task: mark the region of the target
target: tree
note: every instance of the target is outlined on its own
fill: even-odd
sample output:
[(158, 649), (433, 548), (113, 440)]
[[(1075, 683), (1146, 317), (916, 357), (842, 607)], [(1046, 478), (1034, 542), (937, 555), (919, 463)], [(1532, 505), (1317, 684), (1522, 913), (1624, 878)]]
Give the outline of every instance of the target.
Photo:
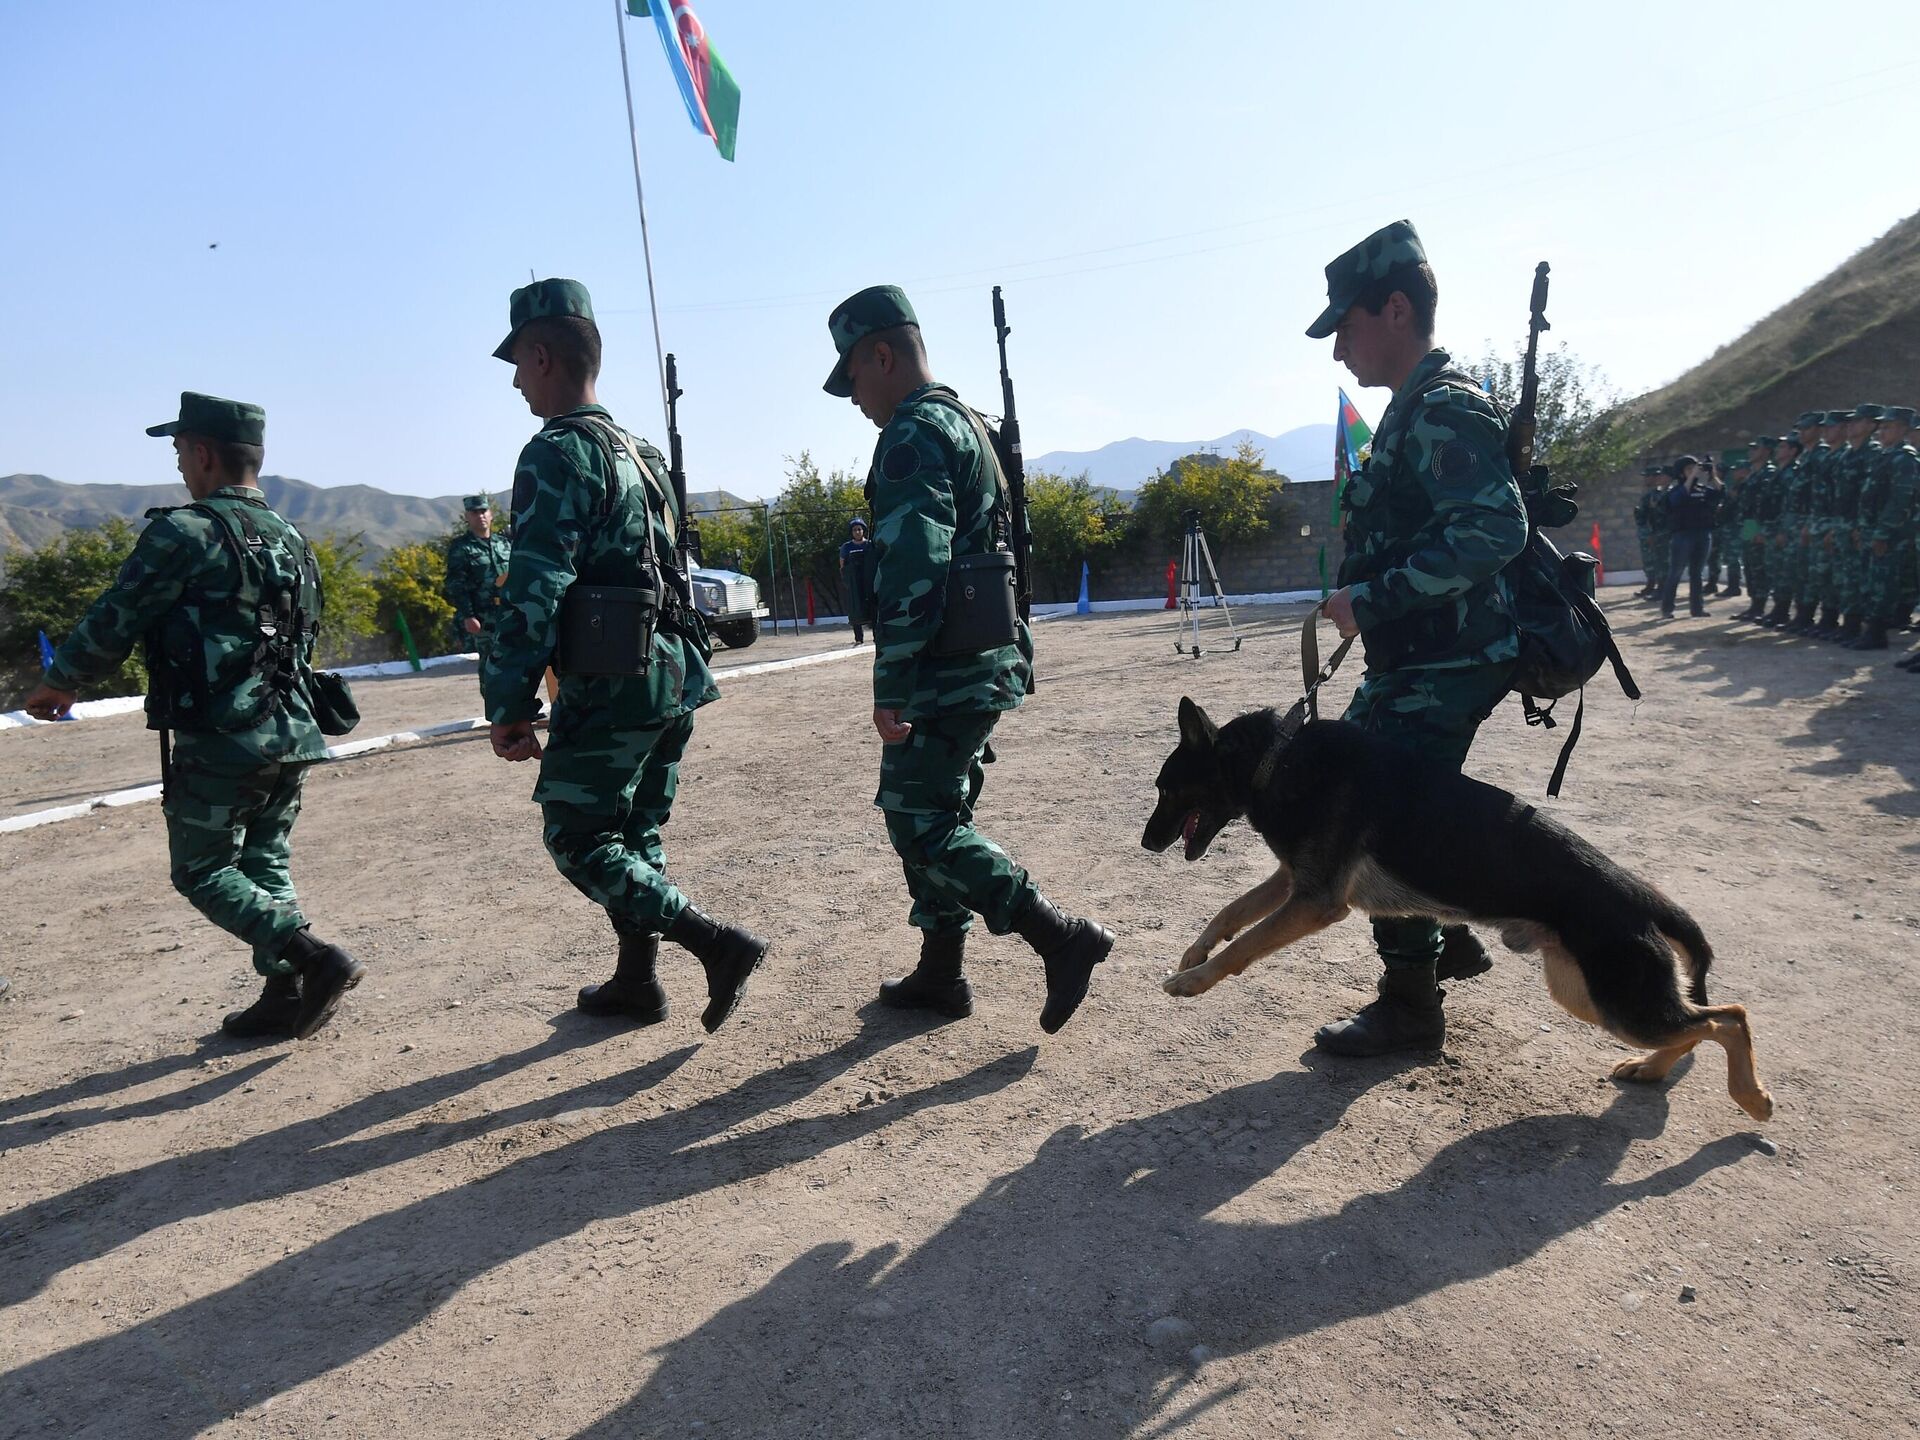
[(1185, 532), (1185, 512), (1198, 508), (1209, 536), (1223, 542), (1246, 540), (1263, 534), (1280, 513), (1279, 501), (1286, 478), (1264, 468), (1264, 454), (1249, 441), (1242, 441), (1232, 458), (1199, 453), (1177, 459), (1167, 471), (1155, 475), (1141, 489), (1133, 507), (1133, 524), (1139, 534), (1158, 540), (1176, 539)]
[(797, 457), (788, 457), (787, 481), (772, 506), (777, 566), (784, 576), (790, 549), (795, 585), (810, 577), (829, 609), (843, 606), (839, 569), (839, 546), (849, 538), (848, 523), (856, 516), (864, 517), (871, 527), (876, 517), (866, 516), (864, 482), (848, 470), (836, 469), (824, 475), (806, 450)]
[(320, 572), (323, 598), (322, 616), (314, 653), (314, 663), (321, 668), (342, 663), (350, 658), (354, 640), (376, 633), (379, 596), (375, 585), (363, 567), (365, 548), (364, 536), (358, 533), (345, 537), (327, 535), (309, 541)]
[(415, 645), (423, 655), (446, 653), (450, 642), (454, 607), (441, 595), (445, 580), (445, 549), (442, 541), (421, 541), (395, 548), (380, 560), (372, 583), (377, 596), (376, 617), (379, 629), (391, 635), (390, 652), (398, 659), (406, 654), (398, 633), (397, 616), (404, 614)]
[[(124, 518), (112, 517), (96, 527), (68, 529), (32, 552), (12, 550), (7, 557), (5, 582), (0, 584), (0, 663), (9, 693), (21, 696), (43, 674), (37, 636), (43, 631), (56, 646), (65, 639), (97, 597), (110, 588), (137, 541), (138, 531)], [(82, 698), (143, 694), (148, 680), (141, 648), (137, 646), (127, 661), (108, 678), (81, 687)]]
[(765, 505), (747, 509), (733, 509), (696, 516), (701, 542), (702, 566), (756, 574), (755, 565), (764, 570), (765, 528)]
[(1112, 547), (1122, 536), (1127, 514), (1126, 504), (1110, 492), (1094, 490), (1085, 472), (1071, 477), (1036, 471), (1026, 476), (1027, 510), (1031, 541), (1031, 556), (1035, 594), (1044, 601), (1071, 599), (1077, 592), (1080, 563)]
[[(1581, 362), (1564, 344), (1538, 356), (1538, 396), (1536, 406), (1536, 461), (1550, 466), (1556, 479), (1585, 484), (1618, 472), (1634, 455), (1642, 438), (1639, 425), (1624, 416), (1619, 394), (1598, 367)], [(1509, 359), (1490, 351), (1470, 369), (1481, 376), (1494, 398), (1510, 411), (1519, 401), (1524, 371), (1524, 345)]]

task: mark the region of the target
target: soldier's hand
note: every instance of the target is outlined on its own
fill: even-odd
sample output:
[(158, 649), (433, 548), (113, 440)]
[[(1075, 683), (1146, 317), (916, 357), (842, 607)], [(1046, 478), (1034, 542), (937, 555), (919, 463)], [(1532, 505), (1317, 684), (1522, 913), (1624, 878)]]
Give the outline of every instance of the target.
[(463, 623), (463, 628), (466, 633), (471, 635), (480, 633), (482, 626), (477, 617), (470, 616)]
[(1349, 639), (1359, 634), (1359, 626), (1353, 612), (1350, 591), (1350, 587), (1344, 587), (1331, 593), (1321, 605), (1322, 613), (1335, 624), (1338, 633), (1342, 639)]
[(876, 706), (873, 711), (873, 724), (885, 744), (895, 744), (903, 742), (911, 735), (913, 728), (911, 724), (900, 719), (900, 711)]
[(34, 719), (49, 721), (65, 718), (77, 699), (77, 692), (58, 689), (42, 682), (26, 698), (23, 707)]
[(534, 724), (530, 719), (506, 724), (496, 723), (490, 726), (490, 739), (495, 755), (511, 763), (537, 758), (544, 752), (534, 733)]

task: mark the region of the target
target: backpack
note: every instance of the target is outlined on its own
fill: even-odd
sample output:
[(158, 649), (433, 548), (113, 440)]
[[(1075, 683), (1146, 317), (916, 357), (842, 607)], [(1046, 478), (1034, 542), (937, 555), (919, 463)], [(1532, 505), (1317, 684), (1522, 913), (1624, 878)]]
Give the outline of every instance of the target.
[(1535, 467), (1522, 488), (1529, 520), (1526, 547), (1501, 572), (1507, 582), (1513, 615), (1519, 632), (1520, 650), (1509, 688), (1521, 698), (1527, 724), (1555, 729), (1554, 703), (1569, 694), (1578, 694), (1575, 715), (1546, 789), (1549, 797), (1558, 797), (1571, 754), (1582, 732), (1585, 685), (1606, 662), (1629, 700), (1642, 696), (1614, 641), (1609, 622), (1595, 600), (1595, 579), (1599, 561), (1581, 550), (1563, 554), (1543, 532), (1544, 528), (1564, 526), (1578, 514), (1575, 484), (1548, 485), (1545, 467)]

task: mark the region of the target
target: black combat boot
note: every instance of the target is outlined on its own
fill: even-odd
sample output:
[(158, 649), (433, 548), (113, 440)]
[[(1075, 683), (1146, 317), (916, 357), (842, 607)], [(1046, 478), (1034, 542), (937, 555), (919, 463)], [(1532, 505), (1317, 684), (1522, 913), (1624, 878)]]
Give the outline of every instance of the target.
[(1325, 1025), (1316, 1032), (1314, 1044), (1321, 1050), (1343, 1056), (1374, 1056), (1408, 1050), (1436, 1048), (1445, 1041), (1445, 1023), (1442, 1002), (1445, 993), (1437, 987), (1434, 968), (1427, 966), (1392, 966), (1385, 968), (1378, 985), (1378, 998), (1349, 1018)]
[(1862, 633), (1850, 648), (1856, 651), (1876, 651), (1890, 648), (1887, 626), (1877, 621), (1863, 623)]
[(1112, 932), (1090, 919), (1063, 916), (1045, 897), (1037, 893), (1016, 919), (1014, 929), (1043, 959), (1047, 996), (1039, 1021), (1044, 1033), (1055, 1034), (1067, 1023), (1087, 993), (1093, 968), (1107, 957), (1115, 941)]
[(1453, 981), (1473, 978), (1492, 969), (1491, 955), (1468, 926), (1460, 924), (1442, 927), (1442, 949), (1437, 964), (1437, 980)]
[(309, 1038), (331, 1019), (346, 991), (358, 985), (367, 968), (339, 946), (318, 941), (307, 927), (301, 927), (281, 957), (293, 964), (299, 981), (300, 1003), (293, 1027), (294, 1036), (301, 1039)]
[(1837, 637), (1840, 627), (1840, 620), (1837, 611), (1831, 606), (1823, 605), (1820, 610), (1818, 619), (1809, 633), (1810, 637), (1823, 640), (1831, 640)]
[(585, 1014), (607, 1017), (626, 1017), (643, 1026), (665, 1021), (669, 1012), (667, 996), (655, 973), (660, 935), (652, 933), (620, 931), (615, 927), (620, 940), (614, 975), (606, 982), (582, 987), (578, 993), (577, 1008)]
[(1863, 618), (1856, 613), (1844, 616), (1842, 623), (1835, 637), (1837, 643), (1850, 648), (1860, 638), (1863, 628)]
[(1731, 583), (1722, 590), (1720, 598), (1729, 600), (1741, 597), (1744, 592), (1738, 584)]
[(893, 1008), (931, 1010), (950, 1019), (962, 1019), (973, 1015), (972, 990), (962, 970), (966, 931), (944, 933), (923, 932), (919, 960), (915, 969), (902, 978), (882, 981), (879, 992), (880, 1003)]
[(689, 904), (664, 932), (664, 937), (689, 950), (701, 963), (707, 976), (709, 1000), (701, 1016), (703, 1028), (713, 1034), (735, 1011), (748, 980), (768, 951), (771, 943), (737, 926), (720, 924)]
[(1759, 622), (1763, 620), (1765, 615), (1765, 600), (1763, 594), (1754, 592), (1749, 594), (1749, 606), (1735, 618), (1749, 622)]
[(1791, 602), (1790, 598), (1782, 598), (1777, 601), (1774, 608), (1759, 622), (1770, 628), (1779, 628), (1785, 626), (1789, 621)]
[(1794, 617), (1791, 623), (1784, 627), (1785, 633), (1804, 636), (1810, 634), (1815, 627), (1815, 611), (1813, 603), (1794, 601)]
[(228, 1013), (221, 1022), (222, 1032), (235, 1039), (293, 1039), (301, 1005), (299, 982), (293, 974), (269, 976), (261, 994), (249, 1008)]
[(1719, 593), (1719, 588), (1713, 580), (1709, 579), (1703, 584), (1701, 592), (1703, 596), (1715, 595)]

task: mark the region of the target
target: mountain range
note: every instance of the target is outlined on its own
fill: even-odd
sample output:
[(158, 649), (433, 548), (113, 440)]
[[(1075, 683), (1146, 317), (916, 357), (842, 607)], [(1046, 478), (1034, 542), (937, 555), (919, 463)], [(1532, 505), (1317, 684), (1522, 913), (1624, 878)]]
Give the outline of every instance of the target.
[(1085, 473), (1092, 484), (1127, 495), (1182, 456), (1209, 451), (1230, 456), (1244, 440), (1264, 452), (1266, 468), (1295, 481), (1321, 481), (1331, 479), (1335, 427), (1328, 424), (1300, 426), (1273, 436), (1245, 428), (1205, 441), (1160, 441), (1136, 437), (1110, 443), (1092, 451), (1054, 451), (1028, 458), (1029, 469), (1071, 476)]
[[(462, 515), (462, 496), (420, 497), (395, 494), (367, 485), (319, 486), (294, 478), (266, 474), (260, 482), (270, 504), (312, 537), (362, 535), (370, 561), (399, 545), (444, 536)], [(115, 515), (139, 525), (147, 509), (184, 504), (188, 498), (183, 484), (71, 484), (35, 474), (0, 475), (0, 562), (8, 548), (34, 549), (68, 529), (97, 526)], [(696, 510), (748, 503), (724, 490), (690, 493), (689, 504)], [(504, 504), (504, 494), (495, 494), (495, 504)]]

